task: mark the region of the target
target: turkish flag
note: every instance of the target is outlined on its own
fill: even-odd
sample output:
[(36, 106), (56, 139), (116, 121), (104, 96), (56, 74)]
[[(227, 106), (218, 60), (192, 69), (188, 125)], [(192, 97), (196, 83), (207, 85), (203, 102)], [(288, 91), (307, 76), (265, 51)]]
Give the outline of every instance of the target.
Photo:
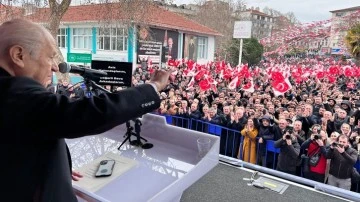
[(237, 86), (238, 80), (239, 80), (237, 76), (228, 84), (228, 88), (231, 89), (235, 89)]
[(336, 80), (336, 78), (331, 76), (328, 76), (328, 79), (330, 83), (334, 83)]
[(179, 63), (178, 61), (171, 59), (168, 61), (168, 66), (170, 66), (177, 67)]
[(349, 67), (345, 69), (344, 74), (346, 77), (352, 77), (353, 76), (353, 72), (351, 68)]
[(203, 79), (205, 80), (202, 80), (199, 82), (199, 86), (201, 90), (205, 91), (210, 89), (211, 87), (211, 86), (207, 79)]
[(318, 72), (316, 76), (319, 80), (320, 79), (324, 78), (325, 75), (324, 72)]
[(288, 78), (282, 81), (273, 81), (272, 84), (273, 89), (275, 96), (283, 95), (285, 93), (290, 90), (291, 90), (292, 86), (289, 81)]
[(196, 64), (195, 63), (193, 60), (189, 60), (186, 62), (188, 69), (192, 70)]
[(232, 70), (230, 69), (226, 69), (223, 74), (223, 78), (226, 79), (226, 80), (231, 78), (233, 74)]
[(331, 67), (330, 67), (328, 71), (329, 71), (329, 74), (334, 75), (338, 75), (339, 74), (339, 70), (338, 67), (334, 66), (333, 66)]
[(284, 81), (284, 76), (279, 72), (272, 72), (271, 75), (272, 80), (277, 81)]
[(242, 88), (242, 90), (246, 91), (247, 92), (254, 92), (255, 91), (253, 81), (251, 80), (247, 82)]
[(195, 80), (198, 81), (201, 79), (202, 79), (206, 72), (205, 70), (201, 70), (198, 72), (197, 73), (195, 76)]
[(185, 90), (187, 90), (191, 89), (194, 85), (195, 84), (195, 80), (194, 75), (188, 84), (187, 89)]
[(303, 81), (302, 78), (298, 77), (300, 78), (296, 78), (295, 82), (298, 84), (299, 84)]

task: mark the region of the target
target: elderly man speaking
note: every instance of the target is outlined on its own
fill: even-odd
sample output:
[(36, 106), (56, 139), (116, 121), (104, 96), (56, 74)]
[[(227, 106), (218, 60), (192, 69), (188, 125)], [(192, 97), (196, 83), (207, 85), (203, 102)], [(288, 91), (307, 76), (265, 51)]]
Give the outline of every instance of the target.
[(76, 197), (72, 189), (71, 159), (64, 138), (74, 138), (102, 133), (120, 124), (154, 110), (159, 107), (160, 101), (157, 91), (162, 90), (167, 84), (170, 72), (160, 71), (155, 72), (149, 84), (145, 84), (124, 90), (114, 94), (107, 93), (89, 98), (83, 98), (73, 101), (63, 95), (57, 95), (47, 91), (46, 86), (51, 82), (52, 72), (58, 71), (58, 65), (55, 60), (57, 53), (57, 46), (51, 35), (44, 27), (23, 19), (17, 19), (3, 23), (0, 27), (0, 122), (2, 164), (1, 169), (3, 186), (0, 190), (2, 201), (62, 201), (66, 202), (77, 201)]

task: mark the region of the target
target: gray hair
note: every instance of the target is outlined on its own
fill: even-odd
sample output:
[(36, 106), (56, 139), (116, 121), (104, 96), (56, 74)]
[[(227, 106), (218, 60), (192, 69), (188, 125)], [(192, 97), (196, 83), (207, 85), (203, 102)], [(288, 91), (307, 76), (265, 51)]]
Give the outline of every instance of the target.
[(47, 41), (50, 34), (45, 28), (28, 20), (22, 19), (14, 19), (3, 23), (0, 27), (0, 57), (4, 57), (12, 46), (18, 45), (22, 47), (30, 53), (31, 57), (36, 58), (38, 57), (39, 52), (42, 47)]

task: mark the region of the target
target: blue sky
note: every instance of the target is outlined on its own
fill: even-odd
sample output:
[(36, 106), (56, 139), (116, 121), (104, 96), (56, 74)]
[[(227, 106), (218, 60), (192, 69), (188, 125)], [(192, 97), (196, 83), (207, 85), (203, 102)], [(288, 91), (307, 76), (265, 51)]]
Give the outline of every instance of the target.
[[(257, 7), (263, 8), (266, 6), (280, 11), (284, 13), (292, 11), (301, 22), (309, 22), (314, 21), (325, 20), (331, 18), (331, 13), (328, 11), (351, 7), (360, 6), (360, 0), (245, 0), (248, 8), (252, 6)], [(174, 2), (177, 4), (186, 4), (190, 3), (199, 2), (199, 0), (175, 0)]]

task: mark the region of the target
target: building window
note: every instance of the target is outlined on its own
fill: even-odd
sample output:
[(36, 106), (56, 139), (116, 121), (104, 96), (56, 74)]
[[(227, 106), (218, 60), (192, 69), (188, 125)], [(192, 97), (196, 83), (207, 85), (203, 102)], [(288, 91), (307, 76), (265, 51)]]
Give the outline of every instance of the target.
[(198, 58), (205, 59), (207, 59), (207, 49), (208, 41), (206, 37), (198, 37)]
[(342, 12), (338, 12), (340, 13), (336, 13), (336, 17), (340, 17), (344, 16), (344, 13)]
[(123, 28), (99, 28), (98, 30), (97, 45), (99, 46), (97, 46), (99, 50), (103, 50), (122, 51), (126, 51), (127, 49), (127, 38), (128, 38), (126, 30)]
[(60, 28), (59, 30), (58, 28), (57, 39), (57, 43), (58, 47), (62, 48), (66, 48), (67, 46), (67, 37), (66, 28)]
[(92, 49), (92, 29), (90, 28), (74, 28), (73, 31), (73, 48), (76, 49)]

